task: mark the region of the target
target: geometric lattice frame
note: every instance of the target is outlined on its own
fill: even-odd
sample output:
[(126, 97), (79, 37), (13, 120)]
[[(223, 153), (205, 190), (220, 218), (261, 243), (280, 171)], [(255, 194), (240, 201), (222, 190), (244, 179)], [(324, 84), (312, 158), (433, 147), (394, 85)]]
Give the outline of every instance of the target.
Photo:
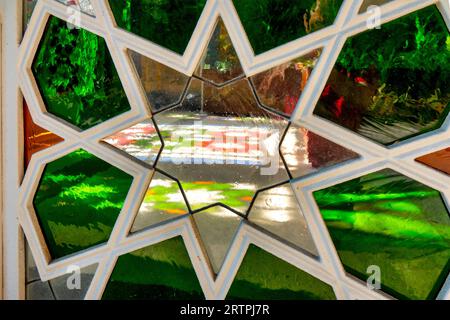
[[(31, 70), (32, 62), (49, 16), (53, 15), (66, 21), (69, 17), (67, 7), (53, 0), (39, 0), (20, 48), (18, 70), (19, 83), (35, 123), (64, 138), (64, 142), (36, 154), (32, 159), (20, 189), (18, 217), (28, 241), (42, 280), (48, 280), (65, 274), (68, 266), (74, 264), (82, 268), (98, 262), (99, 266), (85, 299), (100, 299), (117, 259), (121, 255), (181, 235), (204, 293), (207, 299), (221, 299), (225, 298), (249, 245), (254, 244), (331, 285), (338, 299), (393, 299), (388, 295), (369, 290), (364, 283), (345, 272), (312, 194), (314, 192), (385, 168), (389, 168), (440, 191), (449, 207), (450, 203), (450, 176), (427, 167), (415, 161), (417, 157), (442, 149), (450, 145), (450, 116), (440, 129), (395, 145), (391, 148), (379, 145), (344, 128), (313, 115), (313, 111), (339, 53), (347, 38), (368, 29), (366, 22), (370, 14), (357, 14), (363, 0), (345, 0), (333, 25), (255, 57), (231, 0), (208, 0), (183, 57), (177, 54), (117, 28), (106, 0), (92, 1), (97, 17), (81, 16), (81, 27), (105, 39), (131, 106), (130, 111), (83, 132), (47, 113)], [(319, 48), (323, 48), (323, 52), (291, 118), (292, 122), (358, 153), (362, 158), (292, 181), (293, 187), (320, 256), (319, 261), (245, 224), (241, 225), (219, 275), (214, 278), (195, 234), (190, 217), (183, 217), (173, 222), (132, 235), (127, 235), (153, 173), (149, 170), (99, 143), (100, 139), (151, 117), (144, 94), (125, 51), (130, 49), (188, 75), (192, 75), (213, 31), (218, 16), (223, 19), (246, 75), (251, 76)], [(46, 164), (80, 148), (82, 148), (133, 176), (134, 180), (123, 208), (107, 243), (52, 262), (31, 203)], [(397, 0), (381, 7), (381, 24), (436, 3), (450, 30), (450, 10), (448, 0)], [(450, 300), (450, 276), (437, 298)]]

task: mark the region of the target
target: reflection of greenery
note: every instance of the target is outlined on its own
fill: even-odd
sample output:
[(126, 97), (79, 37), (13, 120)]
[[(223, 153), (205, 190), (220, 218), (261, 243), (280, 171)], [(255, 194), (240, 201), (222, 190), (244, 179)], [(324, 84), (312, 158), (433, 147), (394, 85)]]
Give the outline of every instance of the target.
[(116, 299), (176, 300), (181, 299), (195, 300), (193, 299), (203, 299), (203, 294), (194, 271), (189, 257), (183, 243), (182, 239), (178, 237), (122, 256), (119, 258), (103, 295), (103, 299), (111, 300)]
[(301, 37), (329, 25), (333, 24), (343, 0), (340, 0), (265, 0), (232, 0), (235, 6), (246, 32), (256, 54), (258, 54)]
[(303, 271), (272, 255), (253, 245), (251, 245), (248, 250), (231, 288), (228, 294), (228, 299), (287, 300), (332, 300), (336, 298), (331, 287)]
[(183, 53), (190, 39), (205, 4), (206, 0), (110, 0), (109, 4), (119, 27), (132, 32), (138, 35), (181, 54)]
[(132, 177), (81, 149), (47, 165), (34, 200), (34, 205), (50, 251), (53, 258), (58, 258), (106, 241), (110, 234), (124, 201), (132, 181)]
[(82, 129), (87, 129), (130, 109), (128, 102), (112, 60), (104, 40), (96, 35), (82, 29), (69, 29), (66, 22), (52, 16), (49, 21), (33, 65), (33, 71), (40, 89), (48, 111)]
[(450, 219), (439, 192), (390, 170), (384, 170), (379, 172), (332, 187), (315, 193), (315, 198), (319, 206), (340, 256), (347, 270), (364, 279), (368, 277), (366, 270), (369, 265), (379, 265), (382, 273), (382, 289), (400, 298), (419, 299), (434, 298), (449, 270), (450, 248)]

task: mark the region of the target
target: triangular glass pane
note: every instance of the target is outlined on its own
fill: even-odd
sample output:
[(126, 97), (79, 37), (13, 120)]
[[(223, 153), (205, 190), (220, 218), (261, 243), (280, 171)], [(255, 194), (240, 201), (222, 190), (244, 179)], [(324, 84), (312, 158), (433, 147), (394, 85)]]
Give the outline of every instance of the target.
[(177, 183), (177, 182), (158, 172), (156, 172), (153, 177), (145, 197), (134, 222), (131, 232), (136, 232), (151, 226), (177, 218), (188, 213), (189, 212), (185, 200)]
[(142, 55), (133, 51), (129, 50), (129, 54), (139, 77), (151, 107), (153, 111), (157, 111), (163, 109), (180, 102), (189, 80), (189, 77), (175, 70)]
[(360, 8), (359, 13), (362, 14), (369, 10), (371, 6), (380, 6), (388, 3), (394, 1), (392, 0), (363, 0), (363, 1)]
[(450, 147), (418, 158), (415, 160), (417, 161), (428, 166), (433, 168), (434, 169), (441, 171), (450, 175)]
[(90, 0), (55, 0), (57, 1), (71, 7), (84, 13), (93, 16), (95, 16), (95, 12)]
[(162, 146), (161, 141), (156, 128), (151, 119), (143, 122), (117, 133), (104, 139), (103, 141), (132, 156), (152, 166), (153, 166)]
[(295, 109), (302, 93), (306, 86), (313, 70), (321, 55), (323, 49), (316, 49), (300, 57), (280, 65), (251, 77), (256, 92), (261, 103), (267, 107), (288, 115), (291, 115)]
[(202, 57), (201, 62), (194, 74), (198, 77), (211, 82), (217, 85), (223, 84), (244, 75), (244, 73), (238, 57), (228, 33), (222, 20), (220, 18), (208, 45)]
[(46, 149), (59, 143), (65, 141), (62, 138), (52, 133), (47, 130), (42, 128), (34, 123), (27, 105), (25, 99), (24, 102), (23, 108), (24, 114), (24, 137), (25, 167), (27, 167), (30, 161), (33, 154), (42, 150)]
[(285, 185), (264, 191), (259, 193), (253, 205), (249, 215), (249, 221), (259, 226), (280, 238), (318, 257), (318, 253), (304, 217), (300, 209), (293, 191), (290, 184)]
[(308, 130), (295, 125), (291, 125), (286, 134), (281, 146), (281, 152), (291, 173), (294, 178), (302, 177), (328, 167), (351, 160), (359, 158), (358, 154), (316, 134)]
[(213, 270), (217, 275), (220, 270), (237, 231), (241, 223), (242, 218), (234, 213), (220, 206), (216, 206), (193, 215), (193, 218), (199, 234), (210, 261)]

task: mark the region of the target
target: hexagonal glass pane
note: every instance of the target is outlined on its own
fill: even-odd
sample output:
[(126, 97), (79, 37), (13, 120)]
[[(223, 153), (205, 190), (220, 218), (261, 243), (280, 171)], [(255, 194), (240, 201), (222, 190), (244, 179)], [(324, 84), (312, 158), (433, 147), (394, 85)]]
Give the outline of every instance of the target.
[(46, 165), (33, 202), (37, 217), (47, 244), (48, 249), (53, 260), (105, 242), (108, 240), (134, 178), (104, 161), (85, 151), (80, 149)]
[(448, 47), (449, 31), (436, 6), (431, 6), (383, 25), (379, 29), (375, 29), (359, 34), (348, 39), (338, 58), (334, 68), (319, 101), (314, 113), (372, 140), (385, 145), (390, 145), (438, 128), (450, 110), (450, 51)]
[(397, 298), (404, 299), (435, 299), (449, 272), (450, 262), (450, 220), (449, 213), (439, 192), (431, 188), (389, 169), (385, 169), (314, 193), (315, 198), (346, 271), (365, 281), (370, 275), (367, 270), (371, 266), (379, 266), (381, 273), (381, 289)]
[(160, 243), (137, 250), (119, 257), (101, 299), (108, 300), (196, 300), (204, 299), (203, 293), (194, 270), (189, 256), (184, 245), (181, 237), (177, 237)]
[(323, 49), (316, 49), (305, 55), (251, 77), (251, 79), (260, 102), (265, 106), (273, 109), (289, 116), (292, 114), (296, 107), (300, 97), (307, 84), (313, 69), (321, 55)]
[(259, 54), (289, 42), (333, 24), (338, 13), (343, 0), (232, 0), (252, 46), (256, 54)]
[(303, 271), (265, 251), (253, 245), (250, 245), (239, 270), (227, 295), (227, 299), (232, 300), (336, 300), (332, 287)]
[(449, 175), (450, 175), (450, 147), (445, 149), (431, 153), (427, 155), (417, 158), (416, 161), (443, 172)]
[(195, 28), (207, 0), (123, 0), (119, 1), (115, 0), (108, 0), (116, 22), (119, 27), (169, 49), (179, 54), (183, 54)]
[(90, 128), (125, 112), (131, 109), (112, 59), (104, 39), (86, 30), (75, 28), (66, 22), (52, 16), (48, 22), (33, 63), (32, 70), (35, 77), (45, 105), (48, 112), (83, 130)]

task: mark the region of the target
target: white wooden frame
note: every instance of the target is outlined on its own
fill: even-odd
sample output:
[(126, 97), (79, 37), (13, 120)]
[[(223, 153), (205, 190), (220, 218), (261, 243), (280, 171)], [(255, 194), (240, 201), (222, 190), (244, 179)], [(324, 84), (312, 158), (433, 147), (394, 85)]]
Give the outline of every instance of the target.
[[(2, 92), (8, 106), (4, 113), (4, 154), (8, 154), (4, 179), (8, 186), (4, 191), (4, 214), (5, 268), (5, 298), (24, 298), (23, 284), (22, 247), (17, 217), (25, 233), (42, 280), (48, 280), (63, 275), (69, 265), (74, 264), (83, 267), (98, 263), (98, 268), (85, 299), (100, 299), (117, 258), (123, 254), (180, 235), (184, 241), (205, 296), (209, 299), (224, 299), (250, 243), (252, 243), (331, 285), (338, 299), (393, 299), (386, 294), (372, 291), (361, 281), (346, 274), (318, 208), (312, 196), (312, 192), (385, 168), (391, 168), (442, 192), (446, 202), (450, 205), (450, 177), (414, 161), (419, 156), (448, 147), (450, 143), (450, 117), (446, 120), (442, 128), (399, 144), (392, 148), (382, 146), (330, 122), (313, 115), (313, 110), (346, 38), (367, 29), (368, 14), (357, 14), (363, 0), (345, 0), (333, 25), (255, 57), (231, 0), (208, 0), (185, 52), (182, 56), (117, 28), (106, 0), (92, 1), (97, 17), (83, 15), (79, 26), (105, 38), (131, 105), (130, 111), (91, 129), (82, 132), (46, 112), (44, 104), (31, 71), (31, 64), (48, 18), (51, 14), (68, 21), (67, 7), (53, 0), (39, 0), (19, 49), (14, 35), (4, 34), (7, 43), (4, 52), (8, 61), (18, 61), (16, 70), (11, 62), (2, 64), (9, 83)], [(126, 234), (140, 205), (139, 201), (145, 192), (153, 172), (99, 143), (100, 139), (151, 117), (144, 93), (125, 53), (128, 48), (191, 76), (220, 14), (227, 28), (246, 75), (251, 75), (288, 61), (316, 48), (323, 48), (323, 52), (292, 117), (293, 122), (360, 154), (360, 159), (298, 179), (292, 182), (301, 210), (304, 214), (320, 256), (317, 260), (280, 242), (246, 224), (240, 227), (218, 277), (214, 278), (192, 226), (191, 217), (186, 217), (130, 236)], [(32, 200), (44, 167), (47, 163), (79, 148), (83, 148), (133, 176), (134, 181), (110, 238), (107, 243), (52, 262), (32, 207)], [(18, 84), (24, 94), (34, 121), (39, 125), (64, 138), (64, 142), (36, 154), (32, 160), (19, 188), (22, 173), (20, 168), (21, 150), (21, 112), (11, 106), (21, 107)], [(450, 9), (448, 0), (396, 0), (381, 7), (381, 21), (386, 22), (427, 6), (437, 4), (450, 30)], [(13, 25), (12, 17), (19, 17), (21, 5), (8, 0), (2, 0), (4, 25)], [(439, 294), (439, 299), (450, 299), (450, 276)]]

